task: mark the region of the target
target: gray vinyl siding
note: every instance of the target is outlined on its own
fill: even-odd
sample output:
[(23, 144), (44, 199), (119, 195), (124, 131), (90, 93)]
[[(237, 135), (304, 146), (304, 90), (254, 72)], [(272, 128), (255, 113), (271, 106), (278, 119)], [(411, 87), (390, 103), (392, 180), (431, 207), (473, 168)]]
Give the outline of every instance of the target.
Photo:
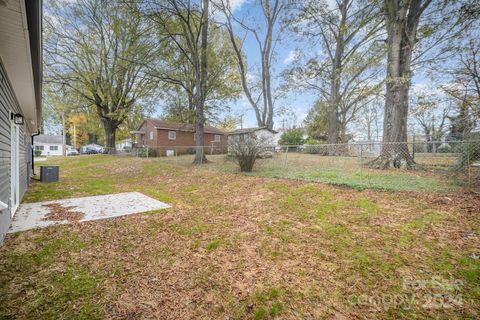
[[(9, 203), (11, 186), (10, 178), (11, 164), (11, 138), (10, 133), (11, 129), (10, 116), (10, 112), (21, 113), (21, 111), (2, 64), (0, 60), (0, 200), (5, 203)], [(29, 183), (31, 156), (30, 132), (25, 126), (21, 126), (19, 134), (20, 186), (20, 198), (23, 198)], [(2, 243), (11, 221), (9, 209), (0, 211), (0, 244)]]

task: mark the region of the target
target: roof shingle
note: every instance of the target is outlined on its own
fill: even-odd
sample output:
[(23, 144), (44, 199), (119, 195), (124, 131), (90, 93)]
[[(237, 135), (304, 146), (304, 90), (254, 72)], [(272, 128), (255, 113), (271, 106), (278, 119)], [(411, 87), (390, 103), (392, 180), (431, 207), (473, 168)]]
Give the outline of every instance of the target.
[[(147, 119), (145, 120), (150, 122), (158, 129), (173, 130), (180, 131), (195, 132), (195, 125), (193, 124), (176, 123), (158, 119)], [(225, 132), (220, 129), (214, 127), (209, 125), (205, 125), (204, 128), (204, 132), (206, 133), (221, 134), (225, 134)]]

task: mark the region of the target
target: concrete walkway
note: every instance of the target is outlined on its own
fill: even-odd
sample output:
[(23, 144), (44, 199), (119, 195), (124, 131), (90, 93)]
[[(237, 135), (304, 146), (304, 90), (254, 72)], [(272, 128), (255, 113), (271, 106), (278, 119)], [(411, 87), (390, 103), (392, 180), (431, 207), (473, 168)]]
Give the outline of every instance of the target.
[(12, 233), (37, 228), (46, 227), (55, 224), (64, 224), (79, 221), (79, 222), (112, 218), (132, 214), (162, 209), (170, 207), (169, 205), (137, 192), (127, 192), (107, 195), (77, 198), (21, 204), (14, 217), (8, 233)]

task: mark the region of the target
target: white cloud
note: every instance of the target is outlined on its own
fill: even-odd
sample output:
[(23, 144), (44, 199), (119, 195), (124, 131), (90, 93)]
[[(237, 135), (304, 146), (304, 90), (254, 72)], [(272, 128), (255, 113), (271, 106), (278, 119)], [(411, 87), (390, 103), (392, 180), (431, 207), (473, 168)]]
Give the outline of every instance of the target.
[(249, 81), (253, 81), (257, 80), (257, 76), (254, 74), (250, 72), (247, 72), (246, 75), (246, 80)]
[(234, 12), (239, 9), (241, 8), (241, 6), (248, 0), (229, 0), (230, 5), (232, 12)]
[(285, 57), (284, 64), (289, 64), (293, 62), (298, 59), (300, 55), (300, 51), (297, 49), (293, 49), (295, 50), (291, 50), (286, 58)]
[[(216, 4), (220, 5), (218, 4), (222, 3), (218, 0), (213, 0), (213, 5), (209, 7), (211, 11), (211, 15), (214, 20), (218, 22), (223, 22), (225, 21), (225, 17), (224, 13), (220, 10), (218, 10)], [(228, 1), (230, 5), (231, 11), (233, 13), (241, 8), (248, 0), (225, 0)]]
[(433, 95), (438, 96), (443, 96), (445, 93), (441, 89), (434, 85), (427, 83), (416, 83), (411, 85), (411, 91), (412, 95), (423, 94)]

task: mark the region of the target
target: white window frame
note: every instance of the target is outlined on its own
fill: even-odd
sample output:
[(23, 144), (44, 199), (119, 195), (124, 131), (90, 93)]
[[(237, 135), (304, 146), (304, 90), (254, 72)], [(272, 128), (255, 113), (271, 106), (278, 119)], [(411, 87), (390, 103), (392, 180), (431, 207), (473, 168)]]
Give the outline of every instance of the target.
[(153, 131), (150, 131), (149, 134), (149, 139), (152, 140), (154, 139), (154, 135)]
[(176, 140), (176, 131), (168, 131), (168, 139), (171, 140)]
[(58, 146), (51, 146), (53, 145), (49, 146), (49, 151), (58, 151), (59, 150)]
[(214, 137), (214, 142), (220, 142), (221, 140), (221, 135), (217, 134), (215, 134)]

